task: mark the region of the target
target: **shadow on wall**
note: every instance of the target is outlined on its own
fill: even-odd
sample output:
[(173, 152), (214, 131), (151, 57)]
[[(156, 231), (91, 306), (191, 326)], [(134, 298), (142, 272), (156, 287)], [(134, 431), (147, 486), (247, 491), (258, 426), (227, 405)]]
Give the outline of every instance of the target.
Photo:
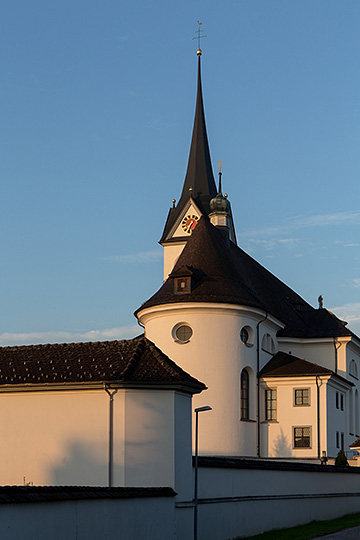
[(285, 435), (281, 427), (280, 432), (280, 433), (275, 440), (273, 446), (273, 453), (274, 457), (290, 457), (293, 455), (292, 452), (291, 442)]
[[(72, 442), (67, 447), (63, 458), (60, 463), (53, 464), (48, 476), (51, 480), (51, 485), (67, 485), (108, 486), (108, 466), (107, 455), (104, 454), (104, 458), (100, 459), (96, 456), (96, 452), (91, 444), (83, 444), (79, 442)], [(114, 465), (114, 479), (120, 476), (120, 466)]]

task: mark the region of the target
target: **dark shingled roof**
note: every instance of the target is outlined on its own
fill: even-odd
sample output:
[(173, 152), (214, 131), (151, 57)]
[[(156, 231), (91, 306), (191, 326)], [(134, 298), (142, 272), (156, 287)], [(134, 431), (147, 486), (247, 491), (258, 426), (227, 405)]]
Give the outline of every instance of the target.
[(172, 488), (166, 487), (148, 488), (114, 487), (60, 486), (0, 486), (0, 504), (15, 504), (55, 502), (75, 500), (123, 499), (138, 498), (173, 497), (176, 495)]
[(279, 377), (305, 376), (328, 375), (332, 375), (333, 371), (324, 367), (312, 363), (284, 352), (279, 352), (272, 357), (272, 358), (264, 367), (260, 372), (260, 376)]
[(201, 211), (206, 215), (210, 213), (209, 204), (210, 200), (217, 195), (217, 191), (213, 175), (207, 134), (202, 93), (201, 76), (201, 60), (199, 55), (198, 60), (198, 77), (196, 106), (193, 131), (187, 170), (182, 192), (180, 199), (176, 207), (170, 209), (162, 237), (160, 243), (165, 241), (171, 229), (183, 210), (185, 206), (189, 201), (189, 189), (192, 188), (192, 197)]
[(260, 372), (260, 376), (265, 377), (301, 377), (308, 376), (327, 375), (336, 377), (347, 384), (347, 385), (354, 386), (351, 382), (329, 369), (281, 351), (276, 353)]
[(5, 347), (0, 347), (0, 388), (4, 386), (57, 384), (116, 383), (125, 386), (175, 386), (187, 389), (193, 393), (198, 393), (205, 389), (205, 385), (185, 372), (171, 360), (149, 340), (142, 335), (134, 339), (117, 341), (57, 344)]
[[(279, 332), (279, 336), (304, 337), (330, 337), (355, 335), (338, 319), (325, 309), (315, 309), (289, 287), (272, 274), (239, 247), (227, 241), (218, 229), (211, 224), (208, 218), (202, 216), (182, 252), (170, 276), (158, 291), (134, 313), (146, 308), (160, 304), (183, 302), (204, 302), (227, 303), (249, 306), (260, 309), (274, 316), (285, 325), (284, 329)], [(190, 268), (197, 277), (195, 285), (189, 294), (175, 295), (172, 276), (179, 276), (182, 268)]]
[(359, 438), (353, 442), (350, 446), (350, 448), (359, 448), (360, 446), (360, 438)]

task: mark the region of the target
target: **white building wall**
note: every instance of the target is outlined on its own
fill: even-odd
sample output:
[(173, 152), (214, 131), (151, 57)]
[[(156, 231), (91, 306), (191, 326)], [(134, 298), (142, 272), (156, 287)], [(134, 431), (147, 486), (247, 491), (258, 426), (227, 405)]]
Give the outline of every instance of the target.
[[(318, 430), (316, 377), (298, 378), (287, 377), (281, 378), (269, 378), (261, 383), (261, 421), (261, 457), (283, 458), (318, 459)], [(318, 378), (320, 407), (320, 452), (326, 449), (326, 427), (324, 419), (326, 415), (326, 378)], [(266, 389), (275, 389), (277, 394), (277, 419), (273, 421), (265, 421), (265, 393)], [(295, 448), (294, 443), (294, 427), (310, 427), (310, 448)], [(309, 389), (310, 395), (310, 405), (295, 406), (295, 389)]]
[[(257, 413), (256, 381), (257, 363), (257, 324), (261, 321), (259, 333), (260, 337), (260, 346), (263, 334), (270, 331), (275, 338), (274, 323), (270, 320), (264, 321), (264, 313), (254, 310), (226, 304), (194, 303), (180, 303), (148, 308), (138, 314), (139, 321), (144, 324), (146, 337), (155, 343), (161, 350), (186, 371), (206, 384), (209, 389), (193, 398), (193, 408), (208, 405), (213, 408), (211, 412), (201, 414), (200, 435), (200, 454), (256, 456), (257, 452), (257, 429), (256, 425)], [(240, 421), (240, 374), (245, 367), (250, 375), (250, 421)], [(194, 333), (187, 343), (178, 343), (174, 336), (174, 328), (181, 323), (189, 325)], [(245, 326), (249, 332), (249, 341), (245, 346), (240, 337), (240, 331)], [(269, 355), (259, 349), (260, 363)]]
[[(56, 391), (0, 393), (0, 485), (21, 485), (29, 483), (36, 485), (74, 485), (107, 486), (109, 474), (109, 416), (110, 398), (103, 389), (93, 390), (60, 390)], [(186, 496), (191, 469), (191, 396), (171, 390), (131, 390), (119, 388), (114, 397), (113, 438), (113, 486), (165, 487), (171, 487)]]

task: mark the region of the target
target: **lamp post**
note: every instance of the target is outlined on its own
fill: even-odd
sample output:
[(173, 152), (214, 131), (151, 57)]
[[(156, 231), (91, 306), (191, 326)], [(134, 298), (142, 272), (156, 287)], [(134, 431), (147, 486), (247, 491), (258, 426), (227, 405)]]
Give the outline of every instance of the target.
[(198, 494), (198, 413), (200, 412), (209, 411), (213, 409), (209, 406), (204, 406), (195, 409), (195, 416), (196, 414), (195, 421), (195, 473), (194, 496), (194, 540), (197, 540), (198, 536)]

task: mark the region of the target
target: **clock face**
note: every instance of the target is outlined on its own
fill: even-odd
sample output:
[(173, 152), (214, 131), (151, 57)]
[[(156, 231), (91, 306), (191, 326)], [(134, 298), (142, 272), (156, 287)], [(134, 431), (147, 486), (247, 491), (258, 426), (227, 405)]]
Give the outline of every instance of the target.
[(200, 218), (196, 215), (186, 215), (182, 221), (182, 228), (185, 232), (189, 234), (193, 231), (196, 226), (199, 219)]

